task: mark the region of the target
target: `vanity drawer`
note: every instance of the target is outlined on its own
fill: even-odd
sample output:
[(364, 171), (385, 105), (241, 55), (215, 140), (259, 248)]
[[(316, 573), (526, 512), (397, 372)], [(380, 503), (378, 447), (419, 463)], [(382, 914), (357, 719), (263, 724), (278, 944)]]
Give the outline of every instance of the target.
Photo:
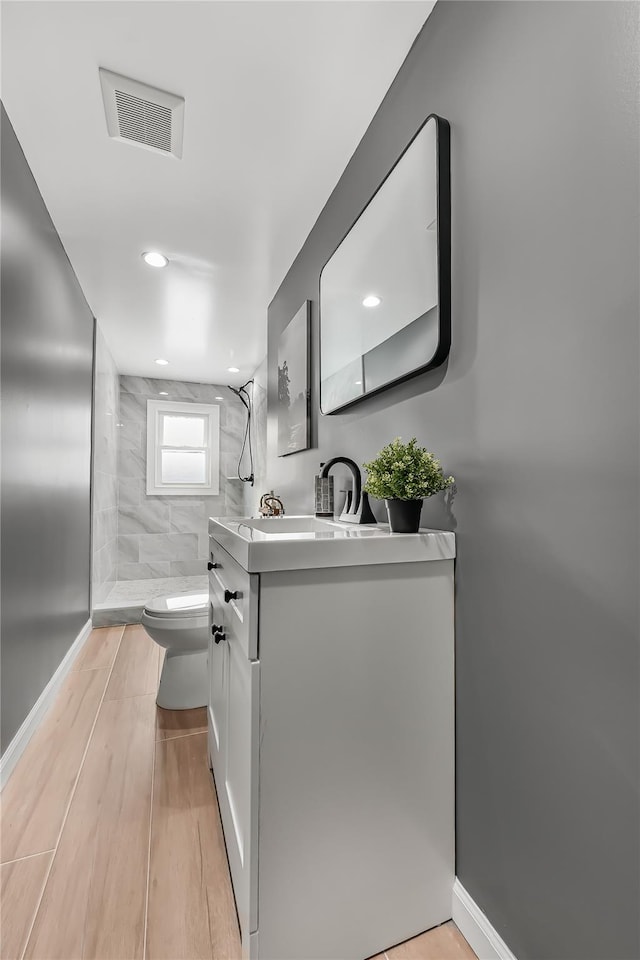
[(234, 638), (249, 659), (254, 660), (258, 657), (257, 645), (258, 609), (258, 575), (247, 573), (213, 538), (209, 537), (209, 561), (215, 565), (209, 574), (211, 599), (214, 606), (214, 621), (216, 616), (228, 625)]

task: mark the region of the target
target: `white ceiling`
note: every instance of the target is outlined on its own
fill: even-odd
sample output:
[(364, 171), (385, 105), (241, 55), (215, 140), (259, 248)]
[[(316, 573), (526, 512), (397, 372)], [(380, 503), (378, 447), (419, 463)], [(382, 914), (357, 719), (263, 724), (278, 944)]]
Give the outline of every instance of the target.
[[(334, 187), (431, 9), (435, 0), (279, 0), (136, 0), (46, 0), (42, 2), (2, 1), (2, 99), (71, 262), (121, 373), (197, 381), (243, 383), (266, 354), (266, 310)], [(185, 97), (184, 158), (178, 160), (108, 138), (98, 73), (100, 66)], [(162, 271), (144, 265), (140, 253), (150, 249), (162, 250), (171, 260)], [(168, 358), (170, 366), (156, 366), (156, 357)], [(235, 376), (226, 371), (231, 364), (241, 369)]]

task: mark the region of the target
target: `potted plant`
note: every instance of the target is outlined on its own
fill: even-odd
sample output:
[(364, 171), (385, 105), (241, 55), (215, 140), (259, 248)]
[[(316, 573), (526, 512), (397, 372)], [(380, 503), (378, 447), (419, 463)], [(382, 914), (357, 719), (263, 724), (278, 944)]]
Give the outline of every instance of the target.
[(418, 532), (423, 499), (440, 492), (455, 482), (452, 476), (445, 477), (438, 459), (423, 447), (418, 447), (416, 437), (404, 444), (400, 438), (396, 438), (381, 450), (375, 459), (363, 464), (368, 474), (364, 488), (373, 498), (385, 500), (391, 532)]

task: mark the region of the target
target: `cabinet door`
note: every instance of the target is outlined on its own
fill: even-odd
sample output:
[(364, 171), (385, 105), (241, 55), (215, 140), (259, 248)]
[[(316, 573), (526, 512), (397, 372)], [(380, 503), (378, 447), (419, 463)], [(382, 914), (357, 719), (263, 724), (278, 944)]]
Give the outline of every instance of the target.
[[(209, 685), (208, 723), (209, 729), (209, 755), (218, 786), (224, 781), (225, 769), (226, 723), (227, 703), (228, 651), (226, 642), (215, 643), (214, 637), (210, 634), (208, 659)], [(221, 625), (220, 610), (218, 604), (211, 602), (211, 623)]]
[(257, 929), (257, 804), (259, 676), (259, 662), (248, 660), (234, 631), (233, 617), (229, 615), (226, 631), (227, 697), (225, 762), (224, 785), (219, 785), (220, 806), (238, 914), (244, 943), (248, 941), (249, 934)]

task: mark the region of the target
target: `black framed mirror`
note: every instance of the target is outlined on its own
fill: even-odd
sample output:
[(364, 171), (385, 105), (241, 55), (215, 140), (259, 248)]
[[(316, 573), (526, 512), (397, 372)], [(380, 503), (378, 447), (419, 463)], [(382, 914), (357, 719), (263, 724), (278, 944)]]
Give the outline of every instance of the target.
[(424, 122), (320, 272), (320, 409), (323, 414), (335, 413), (393, 385), (441, 364), (448, 355), (450, 344), (450, 219), (450, 157), (448, 121), (431, 114)]

